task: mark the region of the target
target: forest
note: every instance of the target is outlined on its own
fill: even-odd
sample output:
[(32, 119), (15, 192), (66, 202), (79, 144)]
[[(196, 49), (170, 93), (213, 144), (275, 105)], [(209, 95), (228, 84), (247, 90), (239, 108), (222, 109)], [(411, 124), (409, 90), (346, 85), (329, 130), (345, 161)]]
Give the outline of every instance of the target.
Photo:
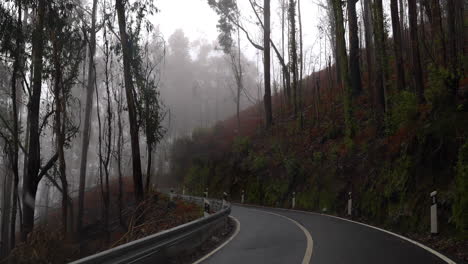
[[(0, 3), (0, 242), (0, 258), (20, 263), (63, 263), (196, 219), (199, 212), (190, 204), (180, 204), (170, 213), (165, 209), (157, 188), (175, 188), (200, 197), (206, 189), (216, 198), (228, 191), (231, 200), (239, 201), (243, 192), (249, 204), (291, 208), (291, 196), (296, 196), (298, 209), (344, 216), (347, 194), (352, 193), (356, 208), (355, 219), (401, 233), (468, 261), (468, 48), (466, 36), (468, 28), (467, 2), (463, 0), (201, 0), (198, 4), (208, 8), (215, 20), (216, 38), (191, 38), (183, 28), (163, 35), (164, 21), (154, 22), (165, 10), (159, 7), (160, 0), (5, 0)], [(436, 237), (428, 236), (430, 192), (438, 191), (440, 234)], [(142, 228), (150, 218), (162, 218), (161, 223)]]

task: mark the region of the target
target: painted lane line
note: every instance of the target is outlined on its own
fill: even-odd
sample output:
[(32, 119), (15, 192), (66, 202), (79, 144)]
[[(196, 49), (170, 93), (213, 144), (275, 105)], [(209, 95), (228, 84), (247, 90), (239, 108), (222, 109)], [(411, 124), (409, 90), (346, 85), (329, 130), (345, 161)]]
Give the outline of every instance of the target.
[(312, 237), (310, 233), (306, 228), (296, 221), (286, 216), (267, 211), (252, 209), (251, 210), (257, 211), (273, 215), (284, 218), (290, 221), (300, 228), (302, 230), (306, 237), (307, 242), (306, 251), (303, 259), (302, 264), (309, 264), (312, 256), (313, 248), (313, 241)]
[(237, 236), (240, 231), (240, 223), (235, 217), (231, 216), (228, 216), (233, 220), (234, 220), (236, 226), (235, 229), (234, 233), (230, 236), (228, 240), (227, 240), (212, 251), (195, 262), (192, 264), (197, 264), (201, 263), (213, 255), (220, 250), (229, 243)]
[(384, 229), (366, 224), (359, 222), (339, 217), (330, 215), (324, 215), (326, 216), (337, 219), (350, 222), (352, 223), (361, 225), (378, 230), (397, 237), (413, 244), (422, 248), (431, 253), (435, 255), (444, 261), (449, 264), (457, 264), (454, 261), (442, 254), (420, 243), (409, 238), (403, 236)]
[(267, 209), (271, 210), (272, 209), (276, 210), (289, 211), (293, 212), (310, 214), (320, 216), (324, 216), (333, 218), (357, 224), (383, 232), (397, 237), (413, 244), (429, 252), (430, 253), (435, 255), (444, 261), (449, 264), (456, 264), (456, 262), (435, 250), (418, 242), (406, 237), (392, 232), (381, 228), (348, 219), (335, 216), (326, 214), (322, 214), (313, 212), (298, 210), (282, 208), (278, 208), (261, 206), (250, 205), (249, 205), (243, 207), (255, 207)]

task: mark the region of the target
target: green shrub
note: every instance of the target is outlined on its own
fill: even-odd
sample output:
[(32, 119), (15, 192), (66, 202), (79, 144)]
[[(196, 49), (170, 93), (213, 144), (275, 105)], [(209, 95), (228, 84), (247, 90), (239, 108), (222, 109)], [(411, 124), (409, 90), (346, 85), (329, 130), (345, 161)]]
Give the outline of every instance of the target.
[(313, 154), (313, 161), (314, 163), (318, 163), (318, 164), (322, 162), (323, 160), (323, 153), (319, 151), (315, 152)]
[(455, 181), (456, 185), (456, 190), (455, 201), (453, 207), (453, 218), (457, 228), (463, 236), (468, 237), (468, 140), (459, 150), (458, 160), (456, 168), (456, 177)]
[(249, 138), (250, 137), (236, 137), (234, 140), (232, 147), (233, 152), (237, 154), (247, 154), (251, 148), (251, 142)]
[(425, 97), (428, 103), (434, 108), (438, 108), (438, 107), (447, 105), (450, 99), (450, 95), (448, 89), (446, 85), (447, 80), (452, 77), (450, 72), (446, 68), (430, 66), (429, 69), (429, 84), (425, 91)]
[(284, 180), (274, 179), (276, 180), (271, 180), (267, 182), (265, 189), (265, 194), (264, 201), (266, 205), (274, 206), (277, 204), (287, 191), (288, 187), (288, 182)]
[(268, 167), (268, 160), (266, 156), (260, 153), (251, 152), (249, 153), (249, 157), (248, 159), (250, 163), (250, 167), (249, 165), (251, 171), (256, 172), (260, 171)]
[(400, 93), (396, 94), (394, 99), (392, 100), (394, 103), (392, 107), (389, 119), (390, 123), (390, 128), (393, 132), (402, 126), (406, 126), (413, 122), (417, 119), (418, 113), (418, 103), (416, 95), (414, 93), (407, 91), (401, 91)]
[(209, 177), (209, 172), (210, 174), (209, 168), (206, 166), (192, 165), (189, 169), (187, 174), (185, 178), (184, 179), (184, 185), (188, 187), (193, 193), (201, 195), (204, 191), (206, 189)]

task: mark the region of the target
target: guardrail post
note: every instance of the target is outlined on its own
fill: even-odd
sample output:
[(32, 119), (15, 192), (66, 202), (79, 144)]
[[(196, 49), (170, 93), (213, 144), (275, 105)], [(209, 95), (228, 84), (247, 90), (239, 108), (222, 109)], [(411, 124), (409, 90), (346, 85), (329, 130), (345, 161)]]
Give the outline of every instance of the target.
[(241, 195), (241, 203), (244, 204), (244, 194), (245, 194), (244, 190), (242, 190)]
[(431, 235), (436, 235), (438, 234), (437, 207), (437, 201), (436, 199), (437, 191), (434, 191), (430, 193), (430, 195), (432, 199), (431, 204), (432, 202), (431, 209), (430, 217), (431, 219)]
[(296, 208), (295, 207), (296, 198), (295, 195), (296, 197), (296, 192), (293, 192), (292, 203), (292, 209)]
[(349, 192), (348, 195), (348, 201), (347, 212), (348, 216), (351, 216), (352, 214), (352, 192)]

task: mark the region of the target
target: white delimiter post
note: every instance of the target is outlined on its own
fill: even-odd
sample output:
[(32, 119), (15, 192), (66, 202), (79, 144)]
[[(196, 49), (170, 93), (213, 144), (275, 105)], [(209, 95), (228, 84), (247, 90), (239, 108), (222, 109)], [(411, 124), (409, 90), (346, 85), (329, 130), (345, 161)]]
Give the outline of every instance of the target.
[(351, 216), (352, 214), (352, 192), (347, 193), (349, 194), (348, 201), (348, 209), (347, 207), (348, 216)]
[(244, 190), (242, 190), (241, 195), (241, 203), (244, 204)]
[(296, 192), (293, 192), (292, 205), (293, 210), (295, 207), (295, 202), (296, 198), (295, 200)]
[(434, 235), (438, 234), (438, 230), (437, 211), (437, 203), (436, 199), (437, 191), (433, 191), (430, 195), (432, 199), (431, 212), (430, 216), (431, 218), (431, 234)]
[(183, 186), (182, 189), (182, 195), (185, 195), (185, 186)]

